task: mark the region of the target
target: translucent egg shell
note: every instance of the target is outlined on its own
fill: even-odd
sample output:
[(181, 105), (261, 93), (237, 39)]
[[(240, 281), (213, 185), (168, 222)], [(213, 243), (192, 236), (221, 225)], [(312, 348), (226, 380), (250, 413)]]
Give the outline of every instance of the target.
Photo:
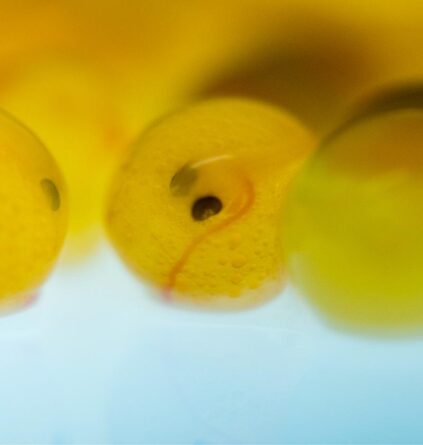
[(29, 131), (6, 114), (1, 111), (0, 119), (0, 310), (11, 310), (26, 304), (35, 297), (37, 290), (46, 278), (56, 261), (64, 240), (67, 222), (67, 200), (61, 175), (54, 160), (39, 140)]
[(107, 214), (107, 226), (112, 242), (124, 260), (136, 274), (155, 286), (166, 300), (189, 302), (204, 306), (237, 308), (255, 304), (277, 294), (283, 284), (284, 270), (277, 240), (279, 235), (277, 223), (288, 183), (314, 146), (313, 137), (289, 114), (264, 104), (238, 99), (216, 99), (188, 107), (161, 120), (146, 131), (135, 145), (131, 155), (117, 176), (113, 188)]

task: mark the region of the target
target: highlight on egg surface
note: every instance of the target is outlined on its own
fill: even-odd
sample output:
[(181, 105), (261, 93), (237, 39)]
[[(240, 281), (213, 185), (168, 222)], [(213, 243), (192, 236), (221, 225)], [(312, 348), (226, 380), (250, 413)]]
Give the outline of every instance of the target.
[(282, 247), (286, 252), (288, 267), (294, 283), (323, 314), (336, 323), (358, 328), (379, 329), (420, 329), (423, 325), (423, 229), (423, 87), (410, 85), (406, 88), (393, 89), (380, 94), (323, 142), (294, 183), (287, 202), (283, 226), (284, 242)]
[(123, 259), (136, 274), (160, 290), (162, 297), (169, 301), (187, 302), (208, 307), (237, 308), (256, 304), (277, 294), (283, 286), (285, 271), (278, 245), (279, 229), (277, 225), (287, 185), (315, 144), (313, 137), (298, 121), (286, 112), (261, 103), (239, 99), (217, 99), (190, 106), (159, 121), (145, 132), (134, 146), (131, 154), (114, 181), (106, 218), (107, 229), (113, 244)]
[(34, 300), (41, 286), (56, 262), (64, 240), (67, 223), (67, 199), (62, 177), (54, 160), (42, 143), (28, 130), (4, 112), (0, 112), (0, 312), (15, 310), (28, 304)]

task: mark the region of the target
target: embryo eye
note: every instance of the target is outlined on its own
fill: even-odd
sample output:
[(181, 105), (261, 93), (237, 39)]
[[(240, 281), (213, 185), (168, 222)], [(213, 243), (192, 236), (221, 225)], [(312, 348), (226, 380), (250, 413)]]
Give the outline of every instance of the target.
[(223, 205), (220, 199), (214, 196), (208, 196), (197, 199), (193, 204), (191, 210), (192, 218), (196, 221), (202, 221), (207, 219), (219, 213), (222, 209)]
[(60, 194), (57, 188), (57, 187), (53, 181), (47, 178), (43, 178), (40, 182), (41, 187), (45, 194), (49, 202), (50, 206), (53, 211), (57, 211), (60, 208), (61, 204), (61, 199)]
[(172, 178), (170, 183), (170, 187), (172, 194), (176, 196), (180, 196), (187, 195), (193, 185), (196, 181), (198, 175), (196, 169), (193, 169), (189, 164), (185, 164), (181, 169), (180, 168)]

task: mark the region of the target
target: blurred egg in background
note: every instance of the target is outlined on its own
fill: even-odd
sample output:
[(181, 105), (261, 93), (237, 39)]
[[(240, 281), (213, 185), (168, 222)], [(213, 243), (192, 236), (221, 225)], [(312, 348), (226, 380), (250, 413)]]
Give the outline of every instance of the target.
[(326, 313), (335, 321), (363, 329), (421, 329), (423, 313), (423, 290), (420, 271), (423, 252), (421, 234), (422, 189), (423, 97), (421, 85), (392, 88), (369, 101), (368, 105), (322, 142), (321, 146), (295, 181), (286, 210), (283, 245), (293, 281)]

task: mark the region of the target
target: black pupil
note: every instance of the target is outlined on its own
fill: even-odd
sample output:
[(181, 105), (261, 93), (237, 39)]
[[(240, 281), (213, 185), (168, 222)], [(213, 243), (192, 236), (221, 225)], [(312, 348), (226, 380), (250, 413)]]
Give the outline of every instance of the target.
[(207, 219), (219, 213), (222, 209), (223, 205), (219, 198), (212, 196), (208, 196), (197, 199), (193, 204), (192, 209), (192, 218), (196, 221), (202, 221)]

